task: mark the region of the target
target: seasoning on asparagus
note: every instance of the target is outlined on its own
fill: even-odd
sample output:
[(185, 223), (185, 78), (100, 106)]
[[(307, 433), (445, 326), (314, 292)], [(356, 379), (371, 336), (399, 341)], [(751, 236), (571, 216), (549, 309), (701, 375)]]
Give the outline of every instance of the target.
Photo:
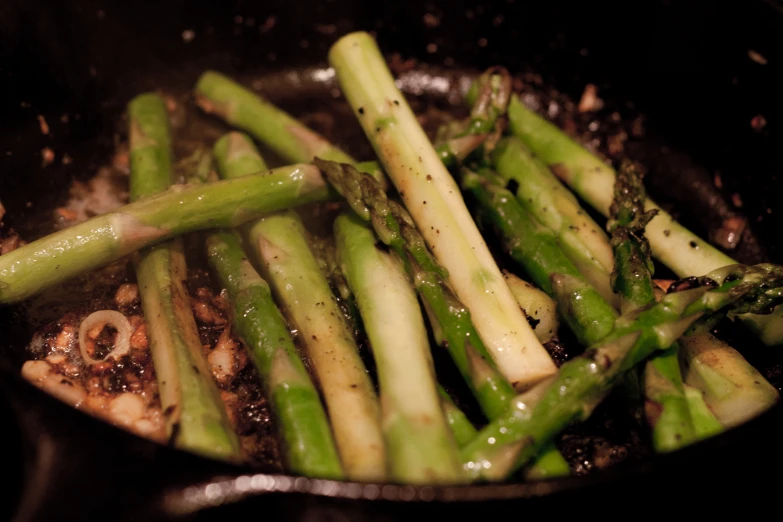
[(464, 466), (475, 477), (502, 479), (525, 463), (569, 424), (586, 419), (625, 373), (654, 353), (668, 348), (695, 322), (706, 317), (732, 312), (743, 313), (763, 313), (783, 300), (783, 266), (763, 264), (753, 266), (731, 265), (712, 272), (706, 276), (685, 281), (676, 288), (696, 287), (668, 294), (658, 303), (622, 316), (609, 337), (583, 355), (562, 364), (556, 377), (518, 398), (504, 416), (492, 422), (482, 430), (476, 440), (462, 450)]
[(334, 229), (338, 250), (338, 258), (357, 303), (375, 360), (380, 390), (383, 429), (390, 479), (404, 483), (457, 483), (464, 480), (456, 444), (446, 423), (437, 392), (435, 376), (426, 329), (416, 295), (399, 260), (377, 247), (375, 234), (357, 215), (343, 213), (335, 220)]
[[(592, 207), (608, 217), (613, 185), (617, 173), (612, 168), (582, 147), (554, 125), (524, 106), (517, 97), (513, 95), (508, 110), (510, 128), (543, 162), (550, 166), (557, 176)], [(734, 260), (688, 230), (648, 198), (645, 202), (645, 209), (658, 209), (658, 215), (646, 226), (646, 233), (653, 255), (680, 277), (705, 274), (726, 265), (735, 264)], [(769, 315), (741, 316), (742, 321), (767, 345), (783, 344), (783, 307)]]
[(609, 277), (614, 265), (613, 255), (606, 233), (582, 208), (574, 196), (539, 159), (535, 158), (518, 138), (512, 136), (502, 139), (492, 154), (493, 164), (509, 190), (515, 194), (521, 205), (541, 223), (554, 232), (563, 251), (585, 277), (612, 306), (618, 307), (617, 296), (612, 290)]
[(564, 255), (553, 232), (536, 221), (519, 203), (515, 196), (501, 185), (496, 173), (484, 168), (479, 174), (463, 167), (461, 185), (478, 203), (478, 221), (499, 231), (505, 248), (512, 258), (523, 267), (534, 283), (545, 292), (555, 298), (560, 316), (574, 333), (582, 345), (589, 346), (603, 338), (612, 330), (617, 313), (586, 280), (571, 261)]
[[(149, 338), (149, 343), (157, 379), (167, 435), (171, 444), (206, 456), (231, 460), (242, 460), (242, 451), (204, 357), (201, 343), (184, 281), (188, 277), (181, 238), (177, 238), (141, 251), (134, 257), (136, 272)], [(155, 94), (143, 94), (133, 99), (128, 106), (131, 166), (130, 188), (131, 198), (135, 200), (164, 190), (171, 184), (171, 159), (168, 115), (163, 100)]]
[(350, 479), (379, 481), (385, 478), (385, 463), (384, 444), (381, 429), (381, 411), (372, 383), (360, 357), (354, 337), (308, 244), (305, 230), (299, 217), (292, 211), (284, 211), (261, 218), (247, 227), (247, 244), (264, 278), (270, 285), (277, 300), (305, 345), (324, 398), (345, 473)]
[[(233, 311), (233, 328), (243, 341), (260, 376), (270, 402), (285, 449), (284, 456), (288, 467), (292, 472), (312, 477), (339, 479), (344, 476), (327, 417), (317, 390), (312, 383), (288, 330), (287, 324), (274, 303), (269, 285), (260, 277), (247, 258), (237, 233), (232, 230), (219, 230), (209, 234), (206, 239), (208, 259), (222, 286), (227, 292)], [(230, 179), (266, 170), (266, 165), (248, 137), (233, 131), (217, 141), (213, 150), (222, 178)]]
[(320, 160), (316, 158), (315, 162), (335, 189), (342, 195), (360, 218), (371, 223), (379, 239), (398, 256), (421, 298), (437, 336), (445, 347), (488, 418), (493, 419), (504, 412), (514, 394), (514, 390), (498, 371), (474, 328), (470, 313), (453, 293), (444, 276), (444, 270), (428, 250), (411, 217), (401, 205), (389, 200), (379, 183), (372, 177), (361, 173), (350, 165)]
[[(266, 145), (284, 160), (295, 163), (307, 163), (317, 156), (324, 159), (353, 164), (361, 171), (371, 174), (380, 181), (386, 182), (381, 172), (381, 166), (376, 161), (356, 162), (356, 160), (323, 137), (271, 103), (260, 95), (219, 73), (212, 71), (207, 71), (200, 76), (195, 88), (197, 104), (206, 112), (219, 117), (228, 123), (248, 132), (255, 138)], [(464, 158), (484, 142), (485, 135), (475, 132), (469, 135), (458, 136), (438, 146), (438, 153), (444, 162), (451, 165)]]
[(477, 330), (502, 375), (518, 388), (523, 389), (553, 373), (555, 366), (522, 314), (462, 200), (459, 189), (444, 166), (395, 83), (375, 42), (368, 33), (352, 33), (341, 38), (329, 51), (329, 60), (335, 69), (344, 94), (356, 113), (386, 172), (398, 190), (402, 199), (434, 255), (448, 272), (449, 285), (470, 310)]
[(507, 271), (503, 271), (504, 277), (517, 302), (524, 312), (539, 340), (543, 343), (548, 342), (557, 336), (559, 325), (556, 303), (550, 296), (538, 288)]

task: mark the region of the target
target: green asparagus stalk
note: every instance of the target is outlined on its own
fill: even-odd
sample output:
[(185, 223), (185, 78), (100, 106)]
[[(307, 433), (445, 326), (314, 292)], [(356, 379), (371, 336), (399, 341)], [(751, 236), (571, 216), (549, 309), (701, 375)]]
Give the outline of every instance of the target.
[[(400, 205), (388, 199), (380, 184), (372, 177), (361, 173), (350, 165), (324, 161), (316, 158), (315, 163), (322, 171), (332, 185), (346, 200), (359, 217), (371, 223), (379, 239), (398, 256), (421, 298), (440, 342), (447, 348), (452, 359), (476, 398), (486, 416), (491, 420), (504, 412), (514, 394), (513, 388), (498, 371), (473, 326), (470, 313), (453, 293), (444, 276), (444, 270), (430, 253), (407, 211)], [(550, 469), (551, 475), (562, 474), (563, 467)], [(556, 451), (547, 447), (544, 452)], [(555, 461), (550, 459), (545, 464)]]
[(779, 400), (779, 392), (769, 382), (732, 347), (714, 337), (706, 329), (699, 329), (682, 339), (681, 358), (683, 362), (685, 382), (700, 392), (704, 401), (723, 426), (728, 428), (741, 424), (765, 411)]
[(493, 163), (506, 185), (517, 197), (522, 206), (541, 223), (554, 232), (564, 253), (587, 279), (611, 305), (618, 307), (617, 296), (611, 289), (610, 277), (614, 264), (613, 254), (607, 235), (583, 209), (575, 198), (539, 159), (533, 157), (523, 143), (517, 137), (506, 137), (498, 144), (492, 155)]
[(268, 285), (256, 272), (244, 255), (239, 239), (233, 231), (219, 231), (208, 235), (207, 244), (209, 260), (222, 285), (227, 291), (233, 307), (234, 328), (249, 350), (251, 358), (261, 377), (271, 404), (285, 448), (286, 465), (292, 472), (312, 477), (339, 479), (344, 477), (326, 414), (317, 391), (313, 385), (291, 339), (285, 322), (275, 305)]
[(372, 350), (377, 369), (382, 409), (382, 424), (386, 446), (389, 478), (404, 483), (458, 483), (464, 479), (459, 461), (457, 447), (447, 425), (437, 392), (434, 370), (426, 330), (415, 292), (411, 287), (403, 268), (396, 258), (378, 249), (373, 231), (357, 215), (343, 214), (336, 219), (334, 226), (339, 262), (356, 299)]
[(247, 132), (260, 141), (266, 144), (277, 154), (286, 161), (294, 163), (308, 163), (316, 156), (342, 162), (355, 162), (350, 156), (304, 125), (257, 94), (219, 73), (212, 71), (207, 71), (200, 76), (195, 88), (196, 102), (205, 112), (218, 116), (230, 124)]
[(467, 417), (453, 401), (447, 392), (440, 386), (438, 386), (438, 393), (441, 400), (441, 404), (447, 423), (451, 429), (452, 435), (456, 443), (460, 448), (466, 445), (474, 439), (478, 433), (476, 429)]
[(248, 136), (239, 132), (229, 132), (216, 141), (212, 152), (222, 179), (233, 179), (268, 170), (267, 164), (259, 153), (252, 141)]
[[(237, 232), (225, 230), (209, 233), (206, 242), (209, 262), (227, 292), (233, 307), (233, 327), (248, 348), (252, 360), (261, 377), (271, 404), (285, 448), (287, 467), (293, 472), (307, 476), (338, 479), (344, 476), (327, 417), (316, 389), (312, 383), (290, 335), (285, 321), (274, 303), (269, 285), (260, 277), (246, 257)], [(222, 178), (231, 179), (265, 170), (267, 166), (249, 139), (240, 133), (232, 132), (217, 141), (214, 148), (214, 155)]]
[[(317, 168), (311, 165), (293, 165), (272, 170), (263, 175), (188, 187), (172, 187), (161, 193), (137, 200), (112, 212), (95, 217), (37, 240), (0, 257), (0, 304), (17, 302), (74, 277), (108, 264), (137, 250), (189, 232), (218, 227), (233, 227), (270, 212), (308, 203), (326, 201), (333, 197)], [(136, 164), (149, 162), (154, 155), (137, 152)], [(138, 140), (152, 139), (139, 135)]]
[(307, 242), (305, 230), (298, 216), (291, 210), (263, 217), (252, 224), (247, 229), (247, 243), (264, 279), (269, 283), (278, 302), (298, 332), (306, 348), (324, 397), (345, 473), (350, 479), (379, 481), (385, 479), (385, 464), (384, 443), (381, 430), (381, 411), (372, 383), (361, 359), (353, 335)]
[(554, 378), (519, 397), (504, 416), (492, 422), (482, 430), (476, 440), (462, 450), (465, 468), (475, 477), (501, 479), (526, 462), (570, 423), (585, 419), (625, 373), (654, 353), (669, 348), (695, 321), (729, 311), (761, 313), (783, 300), (783, 267), (772, 265), (733, 265), (724, 267), (696, 280), (697, 287), (669, 294), (656, 304), (627, 314), (618, 319), (615, 330), (598, 346), (590, 349), (583, 355), (565, 363)]
[(336, 72), (346, 98), (357, 113), (360, 122), (384, 167), (431, 250), (448, 272), (448, 281), (461, 301), (467, 304), (478, 332), (501, 373), (521, 390), (554, 373), (555, 366), (522, 314), (460, 196), (459, 188), (450, 176), (394, 81), (372, 37), (366, 33), (352, 33), (341, 38), (330, 50), (329, 59)]
[[(205, 360), (197, 328), (184, 282), (187, 272), (181, 238), (177, 238), (141, 251), (135, 257), (136, 272), (145, 318), (147, 322), (149, 339), (165, 420), (167, 436), (172, 445), (210, 457), (237, 461), (242, 459), (242, 451)], [(155, 94), (143, 94), (133, 99), (129, 105), (131, 171), (130, 184), (131, 198), (137, 199), (165, 190), (171, 183), (171, 159), (168, 115), (163, 100)]]
[[(657, 210), (644, 211), (645, 194), (642, 171), (629, 160), (622, 165), (614, 186), (614, 195), (607, 228), (611, 231), (611, 243), (616, 263), (612, 276), (613, 287), (621, 298), (621, 310), (625, 313), (650, 305), (656, 301), (652, 278), (653, 267), (649, 251), (649, 245), (644, 234), (645, 226), (656, 216)], [(679, 348), (675, 342), (671, 348), (652, 358), (645, 367), (644, 374), (645, 413), (652, 430), (653, 445), (658, 452), (671, 451), (687, 445), (697, 440), (696, 428), (690, 413), (677, 355)]]
[(539, 340), (543, 343), (548, 342), (557, 336), (559, 324), (556, 303), (549, 295), (515, 275), (507, 271), (503, 271), (503, 275), (517, 302), (524, 312), (529, 321), (535, 323), (533, 328)]
[[(517, 97), (512, 97), (508, 110), (511, 130), (545, 163), (550, 166), (558, 177), (596, 210), (608, 217), (611, 202), (612, 188), (616, 175), (614, 170), (570, 138), (554, 125), (525, 107)], [(735, 264), (734, 260), (688, 230), (648, 198), (645, 202), (645, 210), (658, 209), (658, 216), (646, 226), (646, 233), (653, 255), (680, 277), (704, 274), (726, 265)], [(783, 345), (783, 307), (769, 315), (739, 317), (767, 345)]]
[(485, 169), (479, 174), (463, 168), (462, 185), (476, 200), (480, 206), (479, 221), (486, 221), (499, 231), (506, 249), (512, 258), (522, 266), (535, 284), (545, 292), (555, 298), (561, 318), (575, 334), (580, 343), (589, 346), (603, 338), (612, 330), (617, 314), (613, 307), (590, 285), (575, 266), (563, 253), (553, 232), (536, 221), (519, 203), (513, 194), (498, 183), (495, 174)]

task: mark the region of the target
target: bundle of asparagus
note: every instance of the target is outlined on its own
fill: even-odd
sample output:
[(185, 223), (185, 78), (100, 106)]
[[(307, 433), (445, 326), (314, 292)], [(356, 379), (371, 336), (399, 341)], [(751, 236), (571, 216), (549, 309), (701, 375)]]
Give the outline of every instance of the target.
[[(502, 480), (524, 465), (527, 480), (569, 474), (568, 464), (556, 449), (557, 437), (569, 424), (586, 419), (619, 382), (639, 374), (655, 450), (671, 451), (741, 423), (776, 403), (779, 393), (737, 351), (712, 336), (710, 327), (727, 314), (743, 317), (770, 345), (781, 341), (779, 313), (764, 316), (783, 300), (783, 268), (773, 265), (741, 266), (688, 231), (646, 198), (640, 168), (625, 162), (617, 174), (513, 97), (509, 72), (496, 66), (480, 76), (469, 92), (470, 118), (443, 128), (436, 147), (426, 136), (368, 33), (354, 33), (337, 40), (328, 56), (342, 88), (378, 158), (361, 163), (266, 100), (219, 73), (205, 72), (195, 86), (197, 106), (249, 134), (292, 165), (269, 170), (250, 137), (233, 131), (214, 143), (214, 160), (222, 182), (202, 175), (185, 186), (171, 186), (171, 139), (165, 106), (159, 95), (142, 95), (130, 102), (131, 204), (38, 240), (0, 257), (0, 303), (14, 303), (74, 276), (133, 254), (170, 443), (211, 457), (237, 461), (244, 455), (207, 368), (183, 283), (186, 271), (181, 235), (205, 229), (208, 260), (233, 309), (232, 328), (244, 344), (272, 407), (288, 470), (304, 476), (417, 484), (456, 484), (478, 479)], [(444, 347), (489, 423), (478, 431), (438, 382), (429, 345), (427, 322), (437, 344)], [(341, 205), (328, 246), (316, 246), (294, 207), (327, 201)], [(542, 344), (557, 336), (561, 320), (587, 351), (557, 368)], [(480, 231), (497, 235), (507, 253), (533, 284), (500, 270)], [(656, 301), (650, 254), (684, 278)], [(584, 210), (562, 181), (608, 218), (608, 235)], [(377, 389), (359, 354), (363, 340), (371, 350), (378, 382)], [(348, 302), (352, 317), (345, 318), (337, 299)]]

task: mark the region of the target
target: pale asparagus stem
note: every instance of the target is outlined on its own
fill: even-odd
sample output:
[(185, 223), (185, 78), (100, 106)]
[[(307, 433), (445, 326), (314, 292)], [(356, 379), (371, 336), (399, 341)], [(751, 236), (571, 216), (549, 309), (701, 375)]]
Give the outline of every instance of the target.
[[(285, 447), (284, 456), (289, 470), (311, 477), (340, 479), (344, 476), (330, 426), (320, 398), (297, 352), (285, 321), (274, 303), (269, 285), (259, 276), (246, 257), (239, 236), (233, 231), (216, 231), (209, 234), (206, 241), (209, 261), (227, 292), (233, 308), (233, 327), (248, 349), (252, 360), (262, 379)], [(217, 141), (213, 150), (221, 176), (230, 179), (265, 170), (265, 163), (248, 137), (233, 131)]]
[(343, 37), (330, 49), (329, 57), (346, 97), (353, 108), (375, 151), (434, 255), (449, 272), (449, 282), (462, 302), (469, 307), (476, 328), (502, 374), (519, 389), (524, 389), (556, 371), (555, 366), (522, 314), (461, 197), (459, 188), (444, 166), (395, 83), (372, 37), (366, 33), (354, 33)]
[(574, 196), (541, 161), (533, 157), (523, 143), (516, 137), (507, 137), (500, 141), (492, 154), (493, 164), (511, 192), (515, 194), (522, 205), (540, 222), (556, 234), (561, 248), (585, 277), (612, 306), (619, 308), (619, 297), (611, 290), (610, 275), (614, 267), (614, 259), (607, 235), (582, 208)]
[(680, 342), (682, 346), (681, 355), (684, 368), (684, 377), (687, 384), (700, 391), (706, 404), (722, 424), (728, 428), (741, 424), (767, 410), (779, 400), (779, 393), (769, 382), (732, 347), (710, 335), (708, 331), (701, 331), (683, 337)]
[(532, 407), (519, 407), (519, 400), (501, 417), (491, 422), (462, 452), (466, 470), (475, 476), (491, 479), (505, 478), (519, 466), (523, 465), (555, 436), (572, 422), (586, 419), (625, 373), (657, 351), (668, 349), (694, 322), (703, 319), (714, 319), (715, 315), (734, 311), (758, 313), (780, 302), (783, 297), (783, 267), (768, 264), (752, 266), (732, 265), (713, 272), (697, 282), (703, 286), (668, 294), (657, 304), (618, 318), (614, 332), (598, 346), (564, 364), (553, 379), (532, 389), (529, 393), (541, 395)]
[(368, 374), (359, 355), (355, 341), (324, 276), (307, 243), (304, 227), (295, 212), (288, 211), (266, 216), (250, 225), (247, 230), (247, 245), (256, 260), (262, 276), (270, 284), (276, 297), (304, 342), (325, 400), (337, 445), (346, 475), (353, 480), (379, 481), (385, 479), (385, 464), (384, 445), (380, 423), (380, 407)]
[[(612, 197), (612, 189), (616, 174), (613, 169), (570, 138), (554, 125), (527, 108), (515, 95), (510, 102), (508, 112), (511, 130), (545, 163), (549, 165), (559, 178), (596, 210), (608, 217)], [(735, 264), (734, 260), (697, 236), (680, 224), (647, 197), (645, 201), (645, 210), (658, 209), (658, 214), (647, 226), (645, 232), (654, 256), (680, 277), (706, 274), (723, 266)], [(739, 318), (767, 345), (783, 345), (783, 306), (770, 315), (743, 315)]]
[[(361, 173), (349, 165), (325, 161), (316, 158), (315, 162), (334, 187), (346, 200), (359, 217), (372, 223), (379, 238), (395, 252), (411, 278), (430, 319), (437, 342), (445, 347), (488, 418), (492, 419), (502, 414), (513, 394), (513, 388), (498, 372), (474, 328), (470, 314), (445, 282), (443, 269), (431, 255), (407, 211), (396, 202), (390, 201), (378, 182), (371, 177)], [(542, 460), (531, 467), (532, 472), (549, 476), (568, 474), (569, 470), (562, 457), (551, 457), (546, 454), (558, 451), (552, 447), (543, 449)]]
[(404, 483), (422, 484), (431, 483), (458, 483), (464, 480), (455, 443), (441, 409), (426, 329), (417, 298), (402, 265), (397, 258), (378, 249), (373, 231), (355, 213), (339, 215), (334, 224), (339, 263), (356, 300), (375, 360), (380, 389), (383, 431), (390, 479)]
[[(167, 435), (171, 444), (209, 457), (231, 460), (242, 460), (242, 450), (224, 408), (218, 389), (209, 372), (184, 282), (187, 277), (187, 271), (181, 238), (176, 238), (168, 242), (141, 251), (134, 258), (151, 351), (160, 393), (161, 406), (164, 412)], [(163, 100), (156, 95), (146, 94), (134, 98), (129, 105), (131, 172), (130, 181), (131, 197), (135, 199), (147, 196), (166, 189), (171, 184), (171, 163), (168, 115)]]
[(503, 271), (504, 277), (517, 302), (528, 318), (537, 323), (533, 328), (540, 342), (545, 343), (557, 336), (559, 323), (556, 304), (554, 300), (544, 292), (513, 274), (507, 271)]
[(44, 237), (0, 257), (0, 303), (17, 302), (74, 277), (110, 263), (137, 250), (185, 233), (211, 228), (233, 227), (270, 212), (308, 203), (328, 201), (336, 195), (328, 188), (318, 169), (311, 165), (293, 165), (272, 170), (261, 175), (188, 187), (174, 186), (159, 194), (143, 198), (107, 214), (101, 215)]

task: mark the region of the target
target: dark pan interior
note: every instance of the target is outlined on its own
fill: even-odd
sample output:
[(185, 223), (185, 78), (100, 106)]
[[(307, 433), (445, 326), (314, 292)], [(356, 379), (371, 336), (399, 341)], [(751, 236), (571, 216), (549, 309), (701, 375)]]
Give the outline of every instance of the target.
[[(493, 64), (504, 64), (516, 74), (538, 73), (545, 94), (555, 88), (576, 101), (587, 83), (596, 84), (609, 109), (618, 111), (624, 121), (644, 114), (645, 138), (629, 144), (628, 152), (650, 166), (650, 191), (656, 199), (677, 209), (682, 220), (704, 236), (728, 213), (746, 215), (751, 224), (735, 257), (750, 263), (764, 259), (780, 263), (783, 252), (778, 236), (783, 219), (774, 143), (781, 141), (780, 109), (774, 97), (781, 91), (778, 36), (783, 20), (775, 2), (756, 1), (727, 12), (709, 2), (594, 2), (581, 7), (558, 1), (530, 5), (522, 1), (376, 2), (345, 0), (314, 2), (218, 3), (90, 1), (44, 2), (12, 0), (0, 6), (0, 72), (5, 90), (0, 109), (0, 198), (8, 211), (7, 223), (29, 238), (44, 229), (45, 210), (62, 203), (72, 179), (88, 180), (111, 155), (125, 103), (135, 94), (152, 88), (184, 93), (203, 69), (214, 68), (242, 78), (278, 78), (282, 87), (267, 86), (285, 108), (297, 113), (316, 111), (327, 86), (308, 75), (293, 77), (285, 72), (323, 64), (329, 45), (340, 35), (359, 28), (376, 32), (382, 50), (425, 63), (407, 77), (420, 80), (407, 86), (411, 96), (448, 102), (449, 92), (437, 92), (438, 83), (414, 73), (420, 71), (455, 81), (457, 77), (442, 71), (476, 71)], [(542, 483), (456, 488), (407, 488), (351, 485), (260, 475), (250, 478), (245, 472), (146, 442), (74, 411), (23, 382), (17, 376), (29, 334), (28, 319), (18, 308), (0, 309), (0, 368), (2, 378), (0, 414), (17, 419), (2, 435), (8, 457), (1, 471), (18, 489), (3, 489), (0, 516), (19, 508), (18, 520), (165, 517), (196, 511), (198, 519), (248, 513), (309, 520), (467, 516), (484, 512), (578, 506), (612, 497), (643, 502), (651, 511), (662, 506), (651, 499), (665, 491), (669, 500), (683, 499), (696, 488), (751, 498), (758, 506), (768, 500), (765, 476), (783, 463), (778, 427), (783, 417), (781, 406), (733, 432), (672, 455), (644, 459), (597, 474)], [(734, 343), (780, 387), (782, 356), (733, 331)], [(360, 156), (370, 154), (356, 127), (335, 130), (337, 142)], [(45, 146), (74, 160), (42, 168), (40, 152)], [(50, 135), (41, 134), (36, 116), (40, 114), (50, 123)], [(767, 125), (755, 130), (750, 121), (761, 114)], [(714, 186), (715, 173), (721, 174), (722, 190)], [(478, 501), (496, 499), (490, 508)], [(202, 509), (225, 502), (219, 509)]]

